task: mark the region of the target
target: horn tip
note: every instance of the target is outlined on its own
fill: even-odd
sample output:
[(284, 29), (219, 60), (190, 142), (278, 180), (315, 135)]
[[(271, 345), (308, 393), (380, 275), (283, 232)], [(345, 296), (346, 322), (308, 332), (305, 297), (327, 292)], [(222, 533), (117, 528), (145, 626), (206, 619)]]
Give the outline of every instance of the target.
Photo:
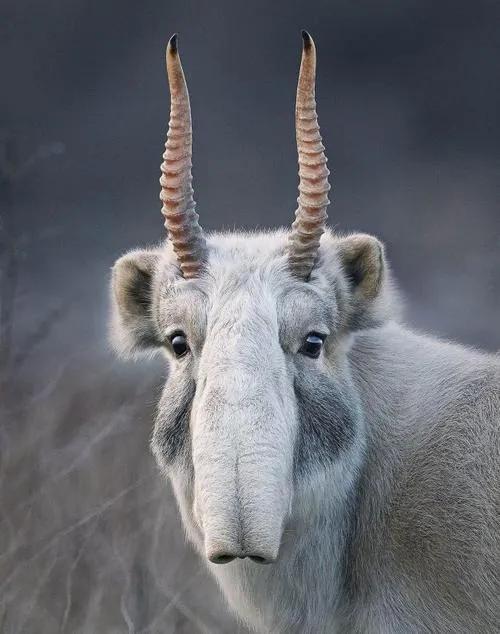
[(313, 41), (311, 36), (306, 30), (302, 30), (301, 33), (303, 41), (303, 47), (304, 51), (309, 51), (312, 47)]
[(177, 33), (174, 33), (169, 40), (168, 45), (168, 51), (173, 55), (177, 54), (178, 48), (177, 41), (178, 37)]

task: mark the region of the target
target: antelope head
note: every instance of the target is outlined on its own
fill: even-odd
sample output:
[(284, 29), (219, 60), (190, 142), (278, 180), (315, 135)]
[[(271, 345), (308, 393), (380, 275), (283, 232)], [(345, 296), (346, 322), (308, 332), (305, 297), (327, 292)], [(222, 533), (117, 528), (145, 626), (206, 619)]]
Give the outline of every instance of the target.
[(171, 100), (170, 122), (161, 171), (161, 197), (168, 238), (161, 247), (130, 252), (116, 261), (112, 277), (112, 336), (116, 349), (123, 355), (163, 351), (169, 362), (169, 374), (158, 409), (151, 447), (160, 466), (173, 483), (188, 532), (211, 562), (224, 563), (238, 557), (264, 563), (275, 561), (279, 553), (284, 528), (291, 517), (300, 492), (317, 472), (334, 469), (358, 454), (363, 415), (349, 374), (348, 347), (352, 331), (378, 323), (386, 317), (386, 270), (382, 244), (364, 233), (341, 238), (326, 228), (329, 185), (326, 153), (319, 130), (315, 98), (316, 50), (311, 36), (303, 31), (303, 48), (297, 91), (295, 116), (299, 171), (298, 206), (291, 229), (259, 234), (232, 233), (205, 235), (200, 226), (192, 191), (192, 132), (189, 96), (175, 36), (170, 39), (166, 54)]

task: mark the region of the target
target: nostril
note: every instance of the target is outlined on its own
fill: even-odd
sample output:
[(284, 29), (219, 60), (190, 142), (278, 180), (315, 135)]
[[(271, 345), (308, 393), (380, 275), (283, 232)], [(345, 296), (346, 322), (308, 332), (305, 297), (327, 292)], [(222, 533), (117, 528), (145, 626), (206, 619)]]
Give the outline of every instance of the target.
[(212, 563), (219, 564), (223, 564), (228, 563), (234, 560), (235, 556), (229, 554), (221, 553), (216, 553), (210, 556), (209, 555), (209, 559)]
[(222, 552), (215, 552), (208, 557), (209, 561), (215, 564), (224, 564), (228, 563), (232, 561), (237, 557), (242, 560), (248, 558), (252, 561), (256, 563), (263, 564), (268, 564), (273, 563), (274, 559), (265, 557), (260, 555), (233, 555), (228, 553)]
[(269, 564), (273, 562), (274, 561), (273, 559), (269, 559), (262, 556), (256, 555), (249, 555), (249, 557), (253, 562), (261, 564)]
[(242, 560), (249, 559), (251, 562), (261, 564), (270, 564), (276, 561), (279, 552), (270, 549), (258, 548), (245, 548), (236, 543), (219, 543), (213, 544), (209, 543), (205, 550), (207, 559), (214, 564), (225, 564), (231, 562), (237, 558)]

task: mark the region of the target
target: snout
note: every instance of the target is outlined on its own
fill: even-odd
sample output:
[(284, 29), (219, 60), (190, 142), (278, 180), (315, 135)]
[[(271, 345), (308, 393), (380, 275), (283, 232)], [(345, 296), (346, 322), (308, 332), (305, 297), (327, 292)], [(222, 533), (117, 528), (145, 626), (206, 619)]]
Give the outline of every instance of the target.
[(221, 496), (213, 492), (221, 490), (221, 486), (205, 488), (203, 492), (199, 492), (203, 498), (201, 518), (198, 514), (204, 537), (204, 546), (207, 559), (214, 564), (228, 563), (236, 559), (248, 559), (256, 563), (267, 564), (275, 562), (278, 557), (283, 531), (285, 509), (282, 503), (283, 496), (275, 495), (266, 497), (260, 495), (254, 486), (249, 492), (245, 486), (230, 491), (232, 483), (226, 482), (224, 488), (226, 495)]
[(209, 561), (216, 564), (223, 564), (228, 563), (236, 559), (236, 558), (243, 559), (249, 558), (253, 562), (261, 564), (267, 564), (274, 563), (276, 560), (274, 553), (267, 553), (263, 554), (261, 553), (243, 554), (241, 550), (233, 554), (232, 552), (227, 552), (231, 549), (210, 550), (207, 554)]
[(230, 562), (238, 558), (243, 559), (247, 558), (254, 562), (264, 564), (273, 563), (278, 557), (283, 533), (283, 529), (289, 507), (291, 491), (288, 480), (276, 465), (280, 464), (277, 458), (246, 461), (240, 456), (229, 459), (229, 451), (219, 461), (203, 460), (202, 451), (196, 452), (195, 469), (195, 488), (194, 513), (203, 534), (205, 555), (210, 562), (218, 564)]
[(281, 538), (281, 530), (274, 536), (268, 535), (266, 540), (259, 539), (259, 543), (252, 543), (252, 537), (247, 535), (245, 542), (224, 540), (217, 539), (217, 535), (212, 531), (206, 535), (205, 544), (206, 555), (209, 561), (216, 564), (223, 564), (228, 563), (236, 559), (245, 559), (247, 558), (256, 563), (263, 564), (271, 564), (277, 560)]
[(282, 405), (282, 394), (268, 393), (274, 377), (265, 377), (265, 369), (259, 374), (249, 373), (248, 364), (242, 367), (231, 367), (220, 376), (212, 372), (194, 407), (192, 430), (192, 452), (194, 471), (194, 513), (203, 534), (205, 555), (214, 564), (228, 563), (238, 558), (269, 565), (278, 558), (285, 523), (291, 507), (292, 491), (292, 468), (294, 433), (290, 421), (294, 421), (294, 411), (289, 411)]

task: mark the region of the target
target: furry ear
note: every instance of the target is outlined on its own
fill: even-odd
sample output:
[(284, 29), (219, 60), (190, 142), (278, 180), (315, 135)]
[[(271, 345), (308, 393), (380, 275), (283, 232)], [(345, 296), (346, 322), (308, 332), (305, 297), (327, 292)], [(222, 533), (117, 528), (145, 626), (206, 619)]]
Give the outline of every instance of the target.
[(380, 292), (383, 281), (386, 265), (383, 245), (377, 238), (366, 234), (354, 234), (339, 241), (338, 247), (341, 263), (346, 274), (349, 285), (355, 297), (360, 300), (374, 300)]
[(338, 240), (337, 251), (350, 293), (350, 311), (349, 325), (351, 329), (355, 329), (371, 327), (382, 322), (394, 314), (392, 297), (393, 293), (391, 284), (388, 278), (388, 267), (386, 261), (383, 244), (375, 237), (365, 234), (354, 234)]
[(111, 341), (118, 354), (128, 357), (133, 356), (142, 351), (154, 351), (161, 345), (152, 312), (152, 292), (155, 272), (160, 258), (159, 251), (137, 250), (129, 253), (118, 259), (112, 269), (111, 292), (112, 296)]

